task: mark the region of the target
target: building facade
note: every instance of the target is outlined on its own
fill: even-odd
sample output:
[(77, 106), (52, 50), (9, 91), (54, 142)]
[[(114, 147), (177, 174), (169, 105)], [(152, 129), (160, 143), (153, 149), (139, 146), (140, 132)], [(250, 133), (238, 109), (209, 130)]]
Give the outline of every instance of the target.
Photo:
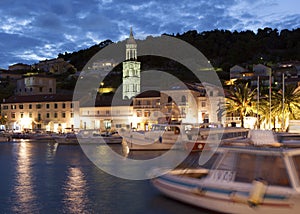
[(29, 76), (31, 77), (27, 77), (17, 80), (17, 86), (15, 92), (16, 95), (29, 95), (48, 94), (56, 94), (56, 79), (54, 78), (43, 76)]
[(64, 61), (64, 59), (62, 58), (55, 58), (57, 59), (44, 60), (37, 63), (32, 66), (33, 68), (38, 70), (40, 71), (53, 73), (60, 74), (66, 72), (70, 69), (76, 70), (75, 69), (75, 67), (68, 62)]
[(127, 39), (126, 48), (126, 61), (123, 62), (123, 75), (122, 79), (123, 87), (123, 99), (126, 100), (130, 99), (134, 97), (139, 94), (141, 89), (140, 88), (141, 86), (140, 79), (141, 63), (137, 61), (137, 44), (133, 36), (132, 30), (131, 28), (129, 38)]
[(1, 105), (2, 113), (1, 111), (3, 117), (7, 118), (7, 128), (14, 131), (18, 132), (22, 132), (28, 130), (39, 130), (53, 132), (66, 132), (69, 130), (74, 130), (78, 128), (74, 124), (78, 124), (79, 116), (79, 101), (72, 101), (72, 96), (66, 95), (58, 95), (50, 94), (48, 95), (41, 95), (19, 96), (13, 96), (4, 101)]

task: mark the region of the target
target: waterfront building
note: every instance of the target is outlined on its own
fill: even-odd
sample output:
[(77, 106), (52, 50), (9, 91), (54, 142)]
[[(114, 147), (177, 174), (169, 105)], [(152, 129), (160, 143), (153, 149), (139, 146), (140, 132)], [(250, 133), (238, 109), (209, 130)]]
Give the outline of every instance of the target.
[(45, 94), (41, 95), (13, 96), (7, 99), (1, 104), (2, 116), (7, 118), (7, 128), (15, 131), (20, 132), (28, 130), (39, 130), (53, 132), (64, 132), (76, 129), (75, 125), (79, 118), (79, 102), (71, 100), (73, 97), (69, 95), (51, 94)]
[[(201, 84), (188, 84), (185, 86), (172, 86), (169, 90), (155, 91), (146, 91), (136, 96), (130, 101), (122, 100), (121, 97), (117, 98), (118, 95), (104, 96), (98, 96), (96, 101), (95, 106), (80, 106), (80, 116), (79, 125), (80, 129), (99, 129), (103, 131), (108, 130), (115, 130), (119, 128), (131, 128), (137, 130), (149, 130), (153, 124), (162, 123), (206, 123), (225, 124), (225, 115), (221, 114), (220, 109), (224, 103), (224, 98), (222, 95), (221, 89), (213, 85), (206, 83)], [(113, 103), (113, 99), (115, 99), (116, 103)]]
[(133, 97), (132, 108), (133, 112), (132, 117), (130, 124), (131, 128), (135, 128), (138, 130), (146, 130), (148, 131), (151, 126), (158, 123), (160, 118), (164, 116), (161, 111), (161, 93), (158, 91), (147, 91), (137, 95), (134, 99)]
[(80, 107), (80, 118), (77, 125), (80, 129), (95, 129), (103, 131), (114, 130), (121, 128), (131, 128), (131, 121), (133, 117), (133, 108), (130, 101), (126, 101), (122, 100), (122, 94), (113, 94), (107, 95), (99, 94), (96, 98), (93, 106), (89, 105), (85, 105), (82, 101)]
[(214, 123), (223, 124), (226, 118), (221, 113), (220, 109), (224, 102), (224, 97), (222, 91), (222, 89), (213, 85), (208, 83), (196, 84), (192, 84), (186, 83), (186, 85), (178, 86), (174, 86), (167, 90), (162, 91), (161, 96), (161, 111), (166, 117), (170, 121), (176, 121), (184, 123)]

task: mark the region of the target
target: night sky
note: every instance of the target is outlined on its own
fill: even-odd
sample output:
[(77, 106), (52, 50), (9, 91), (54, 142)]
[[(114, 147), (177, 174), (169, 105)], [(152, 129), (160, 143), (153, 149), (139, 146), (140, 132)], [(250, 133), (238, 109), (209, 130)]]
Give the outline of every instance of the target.
[(222, 29), (234, 31), (251, 30), (255, 32), (259, 28), (269, 27), (279, 29), (294, 29), (300, 27), (300, 0), (219, 0), (155, 0), (151, 1), (136, 0), (63, 0), (59, 1), (47, 0), (0, 0), (0, 68), (7, 69), (8, 65), (20, 62), (30, 64), (46, 59), (56, 58), (58, 53), (71, 52), (86, 48), (105, 40), (110, 39), (115, 42), (123, 40), (128, 36), (130, 27), (132, 27), (136, 38), (142, 39), (150, 35), (158, 36), (164, 33), (172, 34), (181, 33), (191, 30), (195, 30), (199, 32), (217, 29)]

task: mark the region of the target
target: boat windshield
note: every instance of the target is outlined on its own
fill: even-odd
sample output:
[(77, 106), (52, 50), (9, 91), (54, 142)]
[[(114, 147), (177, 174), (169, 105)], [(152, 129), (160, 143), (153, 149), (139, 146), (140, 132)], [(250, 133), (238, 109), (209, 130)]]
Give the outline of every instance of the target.
[[(252, 183), (252, 181), (259, 178), (265, 180), (269, 185), (284, 186), (291, 186), (287, 171), (282, 156), (277, 156), (261, 154), (237, 152), (227, 152), (223, 158), (218, 166), (216, 166), (213, 173), (218, 173), (218, 176), (211, 176), (215, 179), (218, 178), (219, 180), (231, 178), (228, 181), (242, 182), (247, 183)], [(300, 165), (300, 156), (299, 158), (299, 167)], [(222, 174), (225, 174), (223, 179)]]

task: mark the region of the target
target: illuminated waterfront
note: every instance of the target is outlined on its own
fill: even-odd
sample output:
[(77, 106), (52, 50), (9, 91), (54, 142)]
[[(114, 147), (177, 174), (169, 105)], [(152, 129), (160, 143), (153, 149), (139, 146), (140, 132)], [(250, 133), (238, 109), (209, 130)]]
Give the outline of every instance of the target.
[[(84, 154), (80, 146), (63, 145), (56, 148), (53, 143), (35, 142), (16, 142), (12, 143), (0, 143), (0, 152), (0, 213), (165, 213), (207, 213), (209, 212), (174, 201), (163, 196), (152, 186), (148, 180), (140, 181), (134, 181), (117, 178), (107, 174), (96, 167)], [(121, 145), (114, 145), (114, 150), (122, 152)], [(148, 158), (146, 154), (142, 154), (140, 158)]]

